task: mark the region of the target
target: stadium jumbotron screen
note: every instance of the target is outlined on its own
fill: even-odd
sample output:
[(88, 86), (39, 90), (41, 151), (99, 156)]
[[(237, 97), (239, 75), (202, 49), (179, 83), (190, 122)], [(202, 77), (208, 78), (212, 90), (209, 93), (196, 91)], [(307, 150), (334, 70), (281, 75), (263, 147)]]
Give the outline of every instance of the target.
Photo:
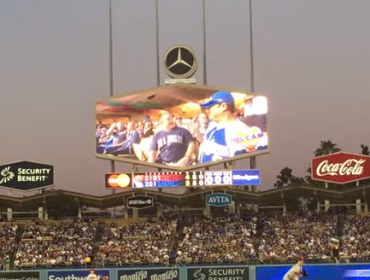
[(119, 96), (96, 103), (96, 128), (95, 137), (97, 158), (119, 161), (162, 168), (177, 170), (189, 170), (204, 166), (210, 166), (220, 163), (268, 153), (269, 146), (267, 125), (268, 101), (266, 97), (247, 93), (233, 92), (191, 85), (163, 87), (146, 91)]

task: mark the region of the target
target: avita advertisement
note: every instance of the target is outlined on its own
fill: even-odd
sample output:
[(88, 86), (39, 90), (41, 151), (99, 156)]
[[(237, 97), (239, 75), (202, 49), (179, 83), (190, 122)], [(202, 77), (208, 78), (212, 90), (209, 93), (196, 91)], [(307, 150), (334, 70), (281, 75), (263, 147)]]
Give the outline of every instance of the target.
[(231, 267), (219, 267), (197, 268), (187, 268), (187, 280), (249, 280), (249, 268), (246, 266), (235, 267), (229, 266)]
[(232, 196), (231, 194), (221, 193), (215, 193), (211, 194), (207, 194), (206, 197), (206, 204), (210, 206), (219, 207), (224, 207), (230, 205), (232, 202)]
[(107, 100), (101, 100), (96, 103), (96, 130), (94, 135), (96, 144), (96, 158), (118, 161), (178, 171), (194, 170), (196, 168), (216, 165), (223, 162), (227, 162), (268, 153), (269, 144), (268, 129), (268, 100), (265, 96), (255, 95), (248, 93), (223, 91), (213, 88), (197, 85), (180, 86), (176, 85), (169, 85), (164, 87), (118, 96), (114, 96)]
[[(88, 269), (72, 270), (74, 269), (66, 269), (64, 270), (49, 270), (47, 274), (48, 280), (86, 280), (89, 274), (90, 274), (90, 270)], [(102, 280), (107, 277), (110, 278), (110, 273), (108, 269), (95, 269), (95, 275), (97, 276), (97, 280)]]
[(52, 186), (54, 183), (54, 167), (50, 165), (39, 163), (27, 161), (22, 161), (13, 163), (0, 166), (0, 186), (18, 190), (23, 191), (28, 191), (38, 189), (49, 186)]
[(311, 169), (313, 181), (314, 180), (342, 184), (358, 181), (370, 178), (370, 157), (368, 156), (343, 152), (335, 153), (323, 156), (312, 159)]
[(175, 268), (171, 269), (161, 268), (159, 269), (142, 269), (138, 270), (138, 269), (133, 270), (129, 269), (130, 270), (118, 270), (117, 280), (179, 280), (180, 278), (180, 274), (179, 269)]

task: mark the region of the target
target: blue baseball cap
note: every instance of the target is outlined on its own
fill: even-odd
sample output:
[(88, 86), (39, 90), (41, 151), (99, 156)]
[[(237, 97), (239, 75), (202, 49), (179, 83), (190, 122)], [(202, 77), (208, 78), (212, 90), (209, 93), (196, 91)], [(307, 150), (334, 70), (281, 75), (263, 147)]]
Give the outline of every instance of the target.
[(234, 98), (230, 92), (221, 91), (214, 93), (208, 101), (200, 105), (202, 109), (206, 109), (210, 108), (215, 105), (225, 103), (231, 106), (235, 106), (235, 103)]

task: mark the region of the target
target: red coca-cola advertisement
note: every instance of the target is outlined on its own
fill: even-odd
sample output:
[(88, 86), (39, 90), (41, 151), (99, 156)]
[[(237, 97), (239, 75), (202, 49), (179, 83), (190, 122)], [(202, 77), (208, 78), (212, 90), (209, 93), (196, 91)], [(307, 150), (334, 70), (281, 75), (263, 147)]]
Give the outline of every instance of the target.
[(348, 183), (362, 180), (370, 178), (370, 157), (362, 155), (343, 152), (335, 153), (315, 158), (312, 159), (311, 167), (312, 171), (311, 175), (313, 180), (328, 182), (339, 184), (344, 184)]

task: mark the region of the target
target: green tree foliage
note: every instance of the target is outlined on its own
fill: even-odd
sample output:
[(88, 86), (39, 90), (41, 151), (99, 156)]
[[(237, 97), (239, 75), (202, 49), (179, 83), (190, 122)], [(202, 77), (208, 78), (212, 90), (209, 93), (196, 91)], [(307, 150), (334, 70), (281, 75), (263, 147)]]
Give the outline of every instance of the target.
[(312, 180), (311, 174), (312, 170), (312, 169), (313, 168), (309, 167), (307, 169), (307, 174), (304, 179), (306, 180), (304, 181), (308, 183), (306, 184), (313, 185), (323, 185), (323, 183), (321, 182)]
[(367, 145), (361, 144), (361, 154), (364, 155), (369, 156), (370, 154), (369, 147)]
[(316, 157), (322, 156), (334, 153), (341, 151), (342, 150), (338, 147), (337, 143), (335, 143), (330, 140), (320, 141), (320, 147), (319, 147), (315, 150), (314, 155)]
[(274, 187), (279, 188), (291, 185), (298, 184), (302, 184), (304, 183), (304, 179), (293, 175), (293, 170), (288, 167), (286, 167), (281, 170), (279, 175), (277, 175), (277, 180), (274, 185)]
[[(361, 149), (361, 154), (367, 156), (369, 156), (370, 154), (369, 147), (366, 145), (362, 144), (360, 145)], [(366, 183), (366, 185), (370, 184), (370, 179), (365, 179), (367, 180), (362, 180), (360, 183), (360, 185), (365, 185)]]

